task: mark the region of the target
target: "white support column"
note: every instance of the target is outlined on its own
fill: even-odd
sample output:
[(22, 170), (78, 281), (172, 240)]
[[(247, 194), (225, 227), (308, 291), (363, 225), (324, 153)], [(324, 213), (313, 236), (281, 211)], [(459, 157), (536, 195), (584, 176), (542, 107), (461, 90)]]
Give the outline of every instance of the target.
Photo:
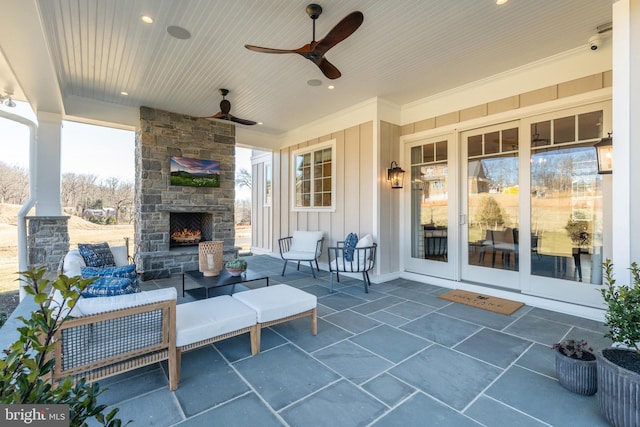
[(617, 0), (613, 5), (613, 158), (612, 223), (613, 227), (613, 261), (616, 267), (616, 275), (621, 284), (629, 281), (629, 273), (627, 269), (632, 261), (640, 261), (640, 226), (637, 221), (640, 210), (640, 194), (637, 190), (637, 185), (640, 181), (640, 122), (640, 37), (640, 0)]
[(31, 170), (31, 179), (35, 179), (36, 216), (60, 216), (62, 211), (61, 202), (61, 132), (62, 118), (59, 114), (40, 112), (37, 114), (38, 122), (37, 138), (35, 150), (35, 171)]

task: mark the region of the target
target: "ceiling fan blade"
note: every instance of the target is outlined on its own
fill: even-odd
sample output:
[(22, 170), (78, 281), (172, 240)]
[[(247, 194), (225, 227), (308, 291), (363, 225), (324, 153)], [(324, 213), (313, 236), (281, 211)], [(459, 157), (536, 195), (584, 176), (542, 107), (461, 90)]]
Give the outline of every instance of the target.
[(241, 124), (246, 125), (253, 125), (257, 124), (257, 122), (249, 120), (238, 118), (232, 115), (228, 115), (228, 120)]
[(340, 71), (324, 57), (321, 57), (318, 61), (312, 60), (320, 69), (325, 76), (330, 79), (338, 79), (341, 75)]
[(292, 53), (297, 53), (297, 50), (276, 49), (245, 44), (245, 48), (252, 51), (264, 53), (273, 53), (277, 54)]
[(364, 18), (362, 13), (358, 11), (351, 13), (344, 18), (330, 30), (328, 34), (316, 45), (314, 50), (324, 55), (331, 48), (348, 37), (359, 28), (362, 23)]

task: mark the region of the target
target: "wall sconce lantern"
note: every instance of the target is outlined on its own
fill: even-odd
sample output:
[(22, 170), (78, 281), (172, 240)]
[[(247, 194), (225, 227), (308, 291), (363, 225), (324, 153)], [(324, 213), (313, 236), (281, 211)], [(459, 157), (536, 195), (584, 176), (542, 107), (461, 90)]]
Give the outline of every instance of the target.
[(387, 182), (391, 182), (391, 188), (396, 189), (403, 189), (403, 183), (404, 175), (405, 171), (399, 167), (395, 161), (392, 161), (390, 166), (387, 170)]
[(607, 138), (603, 138), (597, 143), (594, 146), (596, 149), (597, 158), (598, 174), (612, 174), (612, 142), (611, 133), (609, 133)]

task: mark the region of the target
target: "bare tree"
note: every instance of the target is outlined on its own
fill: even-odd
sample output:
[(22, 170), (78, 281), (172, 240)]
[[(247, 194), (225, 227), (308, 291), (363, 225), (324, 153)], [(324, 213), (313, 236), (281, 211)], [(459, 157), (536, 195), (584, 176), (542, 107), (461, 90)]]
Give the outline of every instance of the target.
[(131, 206), (133, 202), (133, 184), (126, 182), (121, 182), (119, 178), (115, 177), (111, 177), (104, 181), (103, 185), (106, 192), (105, 199), (108, 207), (113, 207), (115, 210), (115, 219), (118, 224), (120, 221), (122, 211)]
[(22, 204), (25, 202), (28, 195), (28, 174), (24, 169), (17, 166), (10, 166), (4, 163), (0, 162), (0, 203)]
[(72, 206), (77, 209), (78, 203), (78, 194), (80, 190), (80, 182), (81, 178), (79, 174), (73, 173), (64, 173), (62, 176), (61, 188), (62, 192), (61, 196), (62, 200), (64, 206)]
[(245, 187), (249, 189), (253, 188), (252, 187), (252, 176), (250, 172), (243, 168), (237, 173), (235, 178), (236, 182), (236, 186), (241, 187)]

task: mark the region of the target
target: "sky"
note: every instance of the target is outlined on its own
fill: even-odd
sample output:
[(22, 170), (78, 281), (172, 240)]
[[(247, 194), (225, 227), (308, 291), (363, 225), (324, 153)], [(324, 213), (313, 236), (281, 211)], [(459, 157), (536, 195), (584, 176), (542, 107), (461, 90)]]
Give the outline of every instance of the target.
[[(124, 182), (134, 183), (134, 155), (135, 135), (133, 131), (129, 131), (67, 121), (63, 121), (63, 127), (61, 133), (61, 173), (73, 172), (79, 174), (92, 174), (97, 176), (99, 181), (114, 177)], [(27, 127), (13, 121), (0, 117), (0, 146), (2, 147), (0, 161), (13, 166), (18, 166), (28, 170), (29, 140), (29, 132)], [(236, 174), (241, 169), (251, 170), (251, 150), (236, 148)], [(237, 199), (250, 199), (251, 193), (249, 189), (241, 188), (237, 190)]]

